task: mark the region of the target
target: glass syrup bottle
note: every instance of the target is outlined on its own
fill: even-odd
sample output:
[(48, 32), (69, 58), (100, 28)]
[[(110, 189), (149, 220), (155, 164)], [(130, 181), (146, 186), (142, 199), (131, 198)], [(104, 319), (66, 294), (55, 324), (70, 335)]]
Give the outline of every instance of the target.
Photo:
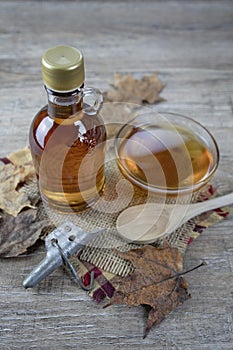
[(57, 46), (46, 51), (42, 57), (42, 76), (48, 98), (48, 104), (37, 113), (31, 125), (29, 138), (32, 157), (39, 183), (42, 200), (51, 208), (55, 208), (62, 212), (77, 212), (91, 206), (98, 198), (103, 189), (105, 181), (104, 170), (105, 145), (106, 141), (106, 130), (102, 119), (98, 113), (102, 104), (102, 95), (98, 90), (90, 88), (84, 88), (84, 62), (82, 53), (75, 48), (68, 46)]

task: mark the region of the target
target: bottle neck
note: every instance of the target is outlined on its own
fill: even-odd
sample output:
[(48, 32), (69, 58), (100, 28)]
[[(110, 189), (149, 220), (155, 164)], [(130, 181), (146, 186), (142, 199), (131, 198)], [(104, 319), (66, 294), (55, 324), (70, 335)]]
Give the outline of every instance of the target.
[(45, 86), (48, 98), (48, 113), (50, 117), (54, 118), (58, 118), (65, 119), (78, 112), (82, 109), (82, 92), (81, 88), (71, 92), (56, 92), (49, 89)]

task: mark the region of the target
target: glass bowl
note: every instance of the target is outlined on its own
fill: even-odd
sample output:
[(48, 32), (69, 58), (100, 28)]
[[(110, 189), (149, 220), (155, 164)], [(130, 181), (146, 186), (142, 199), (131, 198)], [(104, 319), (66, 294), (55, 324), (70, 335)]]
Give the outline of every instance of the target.
[(130, 122), (124, 125), (118, 132), (115, 139), (115, 151), (118, 165), (123, 175), (135, 185), (141, 188), (154, 193), (173, 196), (184, 194), (191, 193), (199, 189), (208, 182), (218, 167), (219, 161), (219, 152), (217, 144), (214, 138), (206, 128), (197, 122), (190, 118), (179, 114), (163, 112), (159, 113), (153, 111), (140, 114)]

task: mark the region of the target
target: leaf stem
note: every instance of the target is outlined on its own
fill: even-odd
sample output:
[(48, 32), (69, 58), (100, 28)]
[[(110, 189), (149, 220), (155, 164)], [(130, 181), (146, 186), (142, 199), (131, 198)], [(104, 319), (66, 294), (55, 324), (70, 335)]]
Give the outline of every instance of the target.
[[(176, 279), (197, 269), (201, 267), (206, 265), (206, 262), (203, 260), (200, 264), (190, 269), (183, 272), (177, 273), (176, 274), (160, 280), (150, 284), (148, 284), (142, 287), (145, 288), (150, 287), (154, 285), (160, 284), (169, 280)], [(132, 291), (128, 292), (129, 293), (124, 293), (124, 295), (131, 295), (129, 294), (134, 293), (141, 289), (141, 287), (139, 288), (137, 288)], [(104, 308), (109, 306), (112, 305), (111, 302), (105, 306), (104, 307)], [(117, 292), (117, 289), (114, 291)]]
[(178, 274), (178, 276), (182, 276), (195, 270), (201, 267), (202, 266), (203, 266), (207, 265), (205, 261), (203, 260), (200, 264), (190, 269), (180, 273), (177, 273), (177, 275), (173, 277), (176, 277)]

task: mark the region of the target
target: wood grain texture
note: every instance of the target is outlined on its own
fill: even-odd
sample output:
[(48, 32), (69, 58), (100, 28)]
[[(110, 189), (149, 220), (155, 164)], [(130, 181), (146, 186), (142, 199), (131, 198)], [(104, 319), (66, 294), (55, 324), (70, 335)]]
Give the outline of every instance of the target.
[[(0, 157), (28, 144), (28, 129), (33, 116), (46, 101), (40, 74), (40, 57), (44, 50), (57, 44), (70, 44), (83, 50), (86, 60), (87, 84), (106, 91), (114, 72), (130, 72), (136, 77), (158, 71), (161, 79), (167, 85), (161, 95), (167, 100), (155, 107), (161, 110), (178, 112), (189, 115), (206, 126), (214, 135), (219, 145), (221, 154), (220, 169), (227, 174), (233, 171), (233, 1), (128, 1), (124, 2), (70, 1), (0, 1), (0, 96), (1, 106), (0, 129)], [(233, 231), (231, 218), (209, 229), (190, 246), (185, 257), (185, 265), (188, 269), (204, 258), (208, 266), (192, 273), (188, 277), (192, 299), (170, 314), (162, 324), (151, 332), (146, 339), (141, 340), (146, 319), (144, 309), (115, 306), (104, 310), (73, 284), (68, 275), (60, 268), (33, 290), (24, 291), (21, 281), (31, 269), (43, 256), (43, 248), (25, 258), (0, 260), (0, 349), (77, 349), (90, 350), (121, 349), (232, 350), (233, 335)]]

